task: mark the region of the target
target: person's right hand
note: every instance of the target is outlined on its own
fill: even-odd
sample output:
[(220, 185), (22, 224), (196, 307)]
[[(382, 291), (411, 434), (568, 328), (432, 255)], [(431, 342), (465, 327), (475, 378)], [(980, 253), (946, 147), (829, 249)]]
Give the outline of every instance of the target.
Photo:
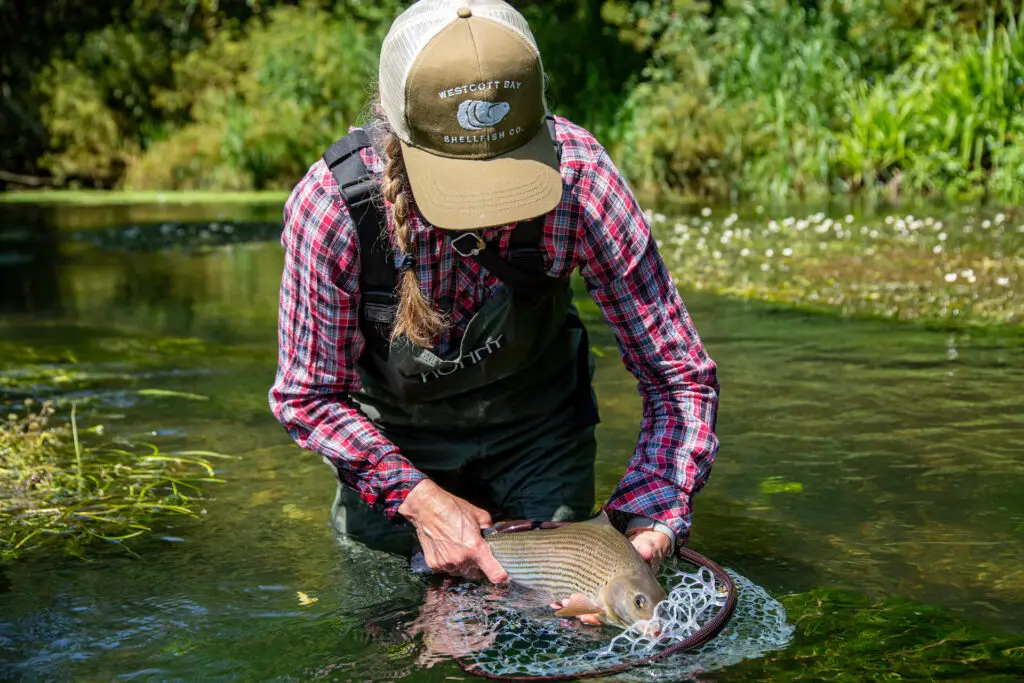
[(416, 529), (426, 564), (433, 570), (477, 580), (484, 575), (493, 583), (508, 582), (508, 575), (493, 556), (481, 533), (481, 529), (491, 526), (492, 522), (489, 513), (447, 492), (430, 479), (423, 479), (408, 494), (398, 510)]

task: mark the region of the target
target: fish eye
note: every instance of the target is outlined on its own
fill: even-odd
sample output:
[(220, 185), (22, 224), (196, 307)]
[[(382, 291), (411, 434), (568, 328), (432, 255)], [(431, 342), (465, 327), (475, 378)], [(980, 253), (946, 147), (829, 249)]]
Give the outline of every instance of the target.
[(642, 594), (638, 594), (634, 599), (634, 603), (637, 609), (642, 610), (647, 604), (647, 598)]

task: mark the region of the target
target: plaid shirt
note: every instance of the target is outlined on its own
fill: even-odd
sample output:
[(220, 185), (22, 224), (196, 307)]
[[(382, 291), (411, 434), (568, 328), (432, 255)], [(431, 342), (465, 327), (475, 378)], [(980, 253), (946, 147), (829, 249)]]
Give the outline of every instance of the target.
[[(706, 482), (719, 444), (714, 433), (718, 399), (716, 364), (708, 357), (680, 296), (658, 252), (647, 218), (603, 147), (587, 131), (559, 117), (555, 129), (563, 145), (561, 172), (565, 188), (561, 202), (548, 217), (544, 234), (550, 276), (566, 276), (577, 268), (614, 334), (625, 365), (638, 381), (643, 400), (643, 415), (637, 448), (606, 508), (651, 518), (669, 525), (679, 542), (687, 540), (691, 521), (691, 498)], [(279, 352), (277, 377), (269, 396), (272, 411), (298, 445), (322, 455), (336, 467), (342, 481), (357, 490), (364, 501), (394, 520), (407, 493), (425, 476), (365, 416), (346, 400), (346, 394), (360, 386), (355, 364), (365, 344), (358, 326), (359, 260), (354, 226), (340, 198), (337, 184), (322, 160), (318, 160), (294, 189), (285, 206), (283, 240), (285, 259), (279, 303)], [(451, 233), (432, 228), (413, 211), (410, 224), (417, 276), (424, 291), (450, 313), (453, 327), (436, 345), (444, 351), (501, 283), (470, 259), (460, 257), (450, 248)], [(483, 231), (486, 240), (500, 235), (502, 254), (507, 248), (509, 226)], [(362, 153), (369, 170), (381, 174), (381, 162), (369, 148)]]

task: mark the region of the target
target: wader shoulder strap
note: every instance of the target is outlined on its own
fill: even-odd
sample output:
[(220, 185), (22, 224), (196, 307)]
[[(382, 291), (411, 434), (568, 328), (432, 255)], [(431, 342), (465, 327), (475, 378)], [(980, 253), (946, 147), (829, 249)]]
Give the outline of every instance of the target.
[(387, 236), (386, 214), (379, 210), (380, 196), (378, 183), (362, 161), (360, 150), (372, 146), (369, 137), (363, 129), (359, 129), (333, 143), (323, 154), (323, 158), (338, 184), (343, 199), (355, 224), (360, 252), (360, 288), (361, 292), (360, 325), (369, 346), (386, 355), (395, 306), (394, 292), (397, 281), (392, 251)]
[(465, 232), (451, 240), (452, 248), (461, 256), (472, 259), (508, 285), (531, 295), (541, 295), (565, 286), (560, 278), (553, 278), (546, 275), (543, 257), (542, 239), (546, 216), (541, 216), (518, 225), (512, 231), (507, 258), (500, 257), (498, 240), (484, 243), (476, 232)]

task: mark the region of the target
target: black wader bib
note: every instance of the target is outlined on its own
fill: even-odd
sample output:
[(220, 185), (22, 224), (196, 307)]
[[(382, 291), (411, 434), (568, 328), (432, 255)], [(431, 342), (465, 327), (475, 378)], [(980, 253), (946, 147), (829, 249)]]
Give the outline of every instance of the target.
[[(533, 241), (497, 264), (497, 244), (485, 255), (456, 250), (482, 263), (504, 283), (473, 317), (453, 351), (445, 357), (407, 343), (387, 344), (397, 278), (390, 253), (380, 254), (389, 240), (379, 238), (386, 225), (368, 201), (360, 201), (352, 187), (365, 193), (375, 190), (357, 152), (369, 140), (359, 131), (334, 144), (325, 154), (359, 229), (363, 292), (360, 323), (368, 344), (357, 365), (363, 388), (349, 397), (411, 463), (448, 491), (490, 512), (495, 517), (573, 522), (590, 516), (594, 502), (595, 425), (598, 421), (596, 398), (591, 386), (593, 367), (586, 331), (573, 305), (570, 280), (545, 277), (537, 243), (543, 231), (543, 218), (513, 229), (513, 242)], [(415, 530), (406, 522), (392, 522), (361, 500), (356, 492), (339, 481), (331, 519), (336, 531), (380, 549), (407, 554), (415, 548)], [(534, 257), (532, 272), (526, 266), (521, 254)], [(384, 273), (377, 263), (389, 264)]]

